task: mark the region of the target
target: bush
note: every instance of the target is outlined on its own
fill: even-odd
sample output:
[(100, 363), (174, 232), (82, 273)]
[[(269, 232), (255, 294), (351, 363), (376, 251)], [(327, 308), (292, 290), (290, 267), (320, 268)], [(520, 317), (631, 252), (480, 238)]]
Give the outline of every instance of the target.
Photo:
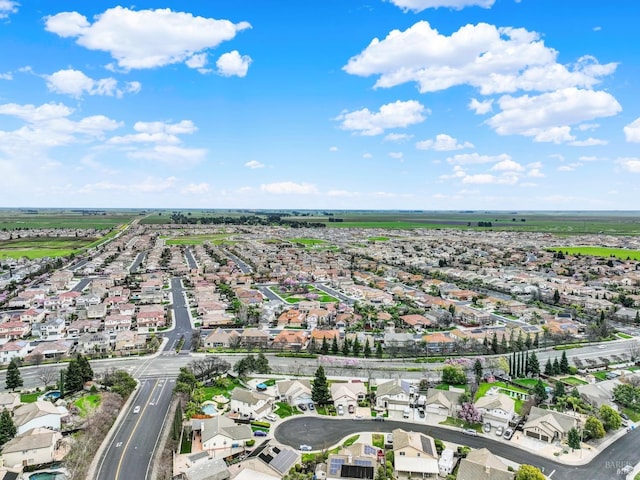
[(253, 439), (249, 439), (251, 440), (246, 441), (246, 445), (247, 447), (251, 447), (255, 445), (255, 440)]
[(264, 421), (253, 421), (252, 420), (251, 425), (257, 427), (261, 427), (269, 429), (271, 426), (272, 425), (268, 422)]

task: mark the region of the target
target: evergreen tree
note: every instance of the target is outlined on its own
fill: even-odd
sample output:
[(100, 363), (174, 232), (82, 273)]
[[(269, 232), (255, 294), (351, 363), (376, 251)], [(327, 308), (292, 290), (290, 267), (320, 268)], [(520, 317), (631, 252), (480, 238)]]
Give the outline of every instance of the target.
[(482, 377), (483, 369), (480, 359), (476, 359), (473, 367), (476, 378), (480, 378)]
[(581, 447), (580, 435), (577, 429), (575, 428), (571, 428), (568, 433), (568, 446), (573, 450), (580, 449)]
[(312, 337), (307, 347), (308, 354), (309, 353), (314, 354), (316, 351), (317, 346), (316, 343), (315, 337)]
[(553, 395), (553, 402), (557, 402), (559, 398), (564, 397), (566, 394), (564, 383), (558, 380), (555, 384)]
[(559, 363), (557, 357), (554, 359), (553, 366), (553, 373), (554, 375), (558, 375), (563, 372), (561, 372), (561, 368)]
[(503, 333), (501, 340), (500, 349), (500, 353), (505, 353), (508, 351), (508, 347), (506, 339), (506, 337)]
[(87, 357), (80, 354), (78, 354), (76, 358), (83, 381), (83, 383), (93, 380), (94, 374)]
[(320, 352), (324, 355), (328, 354), (329, 350), (329, 346), (325, 336), (324, 338), (323, 336)]
[(345, 337), (345, 338), (342, 345), (342, 353), (344, 356), (348, 356), (350, 352), (351, 348), (351, 341), (349, 340)]
[(312, 400), (319, 405), (324, 405), (328, 404), (331, 400), (331, 396), (328, 384), (323, 367), (319, 366), (315, 373), (312, 390)]
[(483, 339), (483, 353), (487, 354), (490, 352), (489, 348), (489, 344), (486, 334), (485, 337)]
[(84, 383), (82, 368), (76, 359), (70, 361), (68, 366), (65, 371), (64, 376), (64, 382), (65, 390), (70, 393), (76, 392), (82, 390)]
[(553, 302), (554, 304), (558, 304), (560, 301), (560, 295), (558, 290), (557, 289), (554, 291), (553, 298)]
[(372, 353), (370, 345), (369, 339), (367, 338), (364, 345), (363, 354), (365, 358), (370, 358)]
[(516, 378), (520, 377), (520, 358), (519, 356), (515, 356), (515, 368), (514, 372), (513, 377)]
[(535, 352), (531, 352), (531, 353), (528, 358), (527, 373), (532, 375), (537, 377), (540, 373), (540, 366)]
[(362, 347), (357, 337), (356, 337), (353, 342), (352, 345), (352, 352), (354, 357), (358, 357), (360, 354)]
[(529, 368), (528, 363), (528, 356), (526, 352), (522, 351), (521, 353), (523, 366), (522, 369), (521, 376), (524, 377), (526, 376)]
[(497, 334), (494, 330), (491, 342), (491, 351), (495, 354), (499, 353), (499, 349), (497, 337)]
[(566, 374), (570, 373), (570, 369), (566, 351), (563, 350), (560, 363), (560, 373), (565, 374)]
[(554, 372), (553, 370), (553, 366), (550, 359), (548, 358), (545, 366), (544, 373), (544, 374), (548, 376), (552, 376)]
[(12, 419), (11, 413), (5, 408), (0, 415), (0, 447), (10, 440), (16, 435), (17, 429)]
[(524, 346), (524, 342), (523, 337), (522, 330), (520, 330), (516, 341), (516, 349), (519, 351), (523, 350)]
[(634, 320), (636, 324), (640, 324), (640, 311), (636, 311), (635, 320)]
[(339, 351), (339, 349), (337, 341), (337, 337), (335, 334), (332, 341), (331, 350), (331, 352), (333, 355), (337, 355)]
[(7, 369), (6, 376), (6, 388), (15, 391), (15, 389), (23, 386), (23, 380), (20, 373), (19, 368), (16, 362), (15, 358), (12, 358)]
[(376, 345), (376, 354), (375, 352), (376, 358), (382, 358), (383, 356), (383, 351), (381, 342), (377, 342)]
[(508, 347), (512, 350), (510, 351), (516, 351), (516, 347), (515, 349), (516, 344), (515, 339), (515, 333), (513, 329), (511, 329), (509, 337)]
[(538, 405), (542, 403), (547, 400), (548, 396), (544, 385), (542, 381), (539, 378), (533, 389), (534, 394), (536, 397), (536, 402)]
[(536, 332), (533, 343), (533, 348), (539, 348), (539, 332)]

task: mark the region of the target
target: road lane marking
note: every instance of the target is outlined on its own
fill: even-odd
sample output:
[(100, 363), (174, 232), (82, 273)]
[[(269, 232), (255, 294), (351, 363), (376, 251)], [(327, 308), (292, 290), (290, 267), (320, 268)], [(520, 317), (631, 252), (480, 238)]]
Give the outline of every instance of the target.
[(115, 447), (117, 448), (121, 447), (123, 442), (117, 442), (116, 446)]
[[(122, 464), (130, 443), (137, 430), (137, 429), (141, 422), (145, 411), (148, 405), (148, 399), (144, 407), (140, 413), (136, 422), (128, 438), (119, 460), (117, 468), (115, 474), (114, 480), (117, 480), (119, 477)], [(157, 379), (155, 383), (157, 384)], [(155, 389), (155, 386), (152, 388)], [(137, 449), (137, 446), (134, 448)]]

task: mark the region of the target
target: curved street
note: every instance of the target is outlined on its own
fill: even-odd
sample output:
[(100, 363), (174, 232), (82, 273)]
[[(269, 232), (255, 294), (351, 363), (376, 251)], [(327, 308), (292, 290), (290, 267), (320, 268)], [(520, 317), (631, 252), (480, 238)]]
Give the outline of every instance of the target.
[(473, 448), (487, 448), (494, 454), (521, 464), (528, 464), (543, 468), (546, 475), (556, 479), (597, 480), (610, 480), (617, 477), (619, 469), (626, 465), (634, 465), (640, 461), (640, 452), (637, 447), (640, 436), (639, 429), (631, 431), (607, 447), (588, 464), (574, 466), (561, 463), (534, 454), (505, 442), (497, 441), (481, 434), (477, 437), (465, 435), (459, 430), (415, 423), (387, 420), (383, 422), (370, 420), (351, 420), (343, 418), (324, 418), (313, 416), (301, 415), (286, 420), (275, 428), (274, 437), (279, 442), (297, 449), (302, 444), (310, 445), (314, 450), (323, 450), (331, 448), (350, 435), (363, 432), (374, 432), (387, 433), (397, 428), (423, 433), (446, 442), (467, 445)]

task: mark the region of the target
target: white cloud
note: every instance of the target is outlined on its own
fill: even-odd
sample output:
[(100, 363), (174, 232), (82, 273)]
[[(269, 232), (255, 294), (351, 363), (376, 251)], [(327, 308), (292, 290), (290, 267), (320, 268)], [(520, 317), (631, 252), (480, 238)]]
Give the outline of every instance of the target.
[(120, 136), (116, 136), (109, 139), (108, 143), (117, 145), (143, 143), (150, 143), (174, 145), (180, 144), (181, 140), (177, 135), (194, 133), (197, 129), (192, 120), (184, 120), (173, 124), (159, 121), (153, 122), (144, 122), (140, 121), (135, 123), (133, 128), (138, 133)]
[(18, 10), (19, 3), (15, 1), (11, 0), (0, 0), (0, 19), (7, 18), (11, 13), (16, 13)]
[(69, 95), (78, 98), (85, 94), (92, 95), (114, 96), (118, 98), (122, 97), (124, 92), (131, 93), (137, 93), (141, 88), (140, 82), (130, 82), (125, 85), (124, 89), (119, 89), (117, 80), (113, 78), (106, 78), (95, 80), (87, 76), (81, 71), (73, 69), (66, 69), (57, 71), (50, 75), (43, 75), (47, 82), (47, 88), (52, 92)]
[(370, 159), (374, 157), (373, 156), (372, 154), (367, 152), (362, 155), (362, 158), (366, 159)]
[(474, 98), (472, 98), (469, 103), (468, 106), (469, 109), (474, 111), (478, 115), (482, 115), (491, 112), (493, 108), (493, 100), (491, 99), (480, 101)]
[(600, 146), (607, 145), (608, 141), (607, 140), (592, 138), (594, 137), (589, 137), (588, 139), (582, 140), (576, 140), (569, 143), (569, 145), (573, 146), (577, 146), (581, 147), (586, 146)]
[(420, 21), (404, 31), (393, 30), (382, 40), (376, 38), (359, 54), (351, 58), (343, 68), (347, 73), (366, 77), (373, 75), (379, 76), (374, 87), (388, 88), (410, 82), (416, 82), (421, 93), (444, 90), (457, 85), (468, 85), (478, 88), (483, 95), (514, 92), (519, 90), (534, 91), (551, 91), (571, 87), (591, 88), (600, 82), (600, 78), (616, 71), (617, 63), (600, 65), (594, 57), (583, 56), (574, 64), (566, 66), (556, 62), (557, 51), (545, 46), (538, 33), (519, 28), (499, 27), (484, 23), (463, 26), (449, 36), (442, 35), (425, 21)]
[(557, 168), (558, 171), (565, 172), (573, 171), (575, 168), (574, 166), (570, 165), (565, 165)]
[(544, 172), (543, 174), (539, 168), (532, 168), (527, 174), (528, 177), (537, 178), (541, 178), (545, 177)]
[(196, 69), (201, 69), (207, 65), (208, 59), (206, 53), (202, 53), (198, 54), (194, 54), (184, 62), (189, 68)]
[(462, 178), (462, 184), (503, 184), (512, 185), (518, 182), (518, 178), (515, 174), (505, 174), (501, 176), (497, 176), (490, 174), (476, 174), (472, 175), (468, 175)]
[(549, 158), (552, 158), (558, 160), (562, 162), (565, 160), (564, 156), (560, 154), (551, 154), (550, 153)]
[(203, 161), (207, 153), (207, 149), (193, 148), (187, 148), (175, 145), (167, 145), (159, 144), (146, 149), (135, 150), (127, 152), (127, 156), (131, 158), (156, 161), (178, 167), (190, 167)]
[(640, 158), (620, 158), (615, 162), (619, 165), (625, 170), (632, 173), (640, 173)]
[(578, 159), (581, 161), (585, 162), (589, 162), (596, 161), (605, 160), (605, 158), (594, 156), (580, 156)]
[(512, 161), (511, 157), (507, 154), (501, 154), (496, 156), (482, 155), (475, 153), (463, 154), (458, 154), (451, 157), (447, 158), (447, 162), (453, 165), (464, 165), (481, 164), (492, 163), (507, 162)]
[(391, 134), (387, 134), (384, 138), (384, 141), (398, 142), (402, 142), (408, 140), (413, 137), (413, 135), (398, 133), (389, 133)]
[(245, 163), (244, 166), (251, 169), (256, 169), (263, 168), (265, 165), (262, 163), (256, 160), (252, 160)]
[(640, 143), (640, 117), (631, 123), (625, 126), (623, 129), (627, 141), (629, 142)]
[(237, 50), (223, 54), (218, 59), (216, 63), (218, 70), (218, 74), (227, 77), (232, 76), (245, 77), (252, 61), (251, 57), (244, 55), (241, 56)]
[(388, 154), (390, 157), (395, 159), (402, 160), (404, 155), (403, 154), (402, 152), (389, 152), (389, 154)]
[(509, 158), (510, 159), (504, 159), (494, 165), (491, 169), (493, 171), (523, 171), (524, 167), (520, 164), (516, 162)]
[(586, 124), (581, 124), (577, 126), (578, 130), (583, 131), (594, 130), (598, 128), (599, 128), (600, 125), (596, 123), (584, 123)]
[(317, 193), (317, 188), (315, 185), (307, 183), (283, 182), (275, 182), (277, 183), (264, 184), (260, 185), (260, 190), (267, 193), (274, 194), (312, 194)]
[(420, 12), (429, 8), (439, 8), (443, 7), (458, 10), (471, 6), (478, 6), (484, 8), (489, 8), (494, 4), (495, 0), (387, 0), (405, 11)]
[(13, 80), (13, 74), (10, 72), (6, 72), (8, 73), (0, 73), (0, 80)]
[(118, 6), (97, 15), (92, 24), (84, 16), (76, 12), (63, 12), (46, 18), (45, 29), (62, 37), (77, 38), (77, 43), (88, 49), (108, 52), (117, 62), (119, 67), (126, 69), (139, 69), (154, 68), (187, 61), (197, 54), (234, 38), (237, 32), (251, 27), (248, 22), (233, 23), (227, 20), (200, 17), (184, 12), (175, 12), (169, 9), (141, 10), (137, 11)]
[(339, 150), (337, 146), (331, 146), (330, 148), (329, 146), (329, 151), (332, 152), (337, 152)]
[(210, 185), (207, 183), (200, 183), (196, 184), (194, 183), (190, 183), (185, 187), (181, 189), (181, 194), (194, 195), (201, 195), (210, 192)]
[(431, 139), (419, 142), (416, 143), (416, 148), (423, 150), (450, 151), (468, 148), (474, 148), (473, 144), (469, 142), (458, 143), (456, 139), (446, 134), (437, 134), (435, 140)]
[(568, 126), (595, 118), (612, 116), (621, 111), (621, 106), (613, 96), (603, 91), (583, 90), (572, 87), (534, 96), (524, 95), (519, 97), (503, 96), (498, 101), (501, 112), (488, 119), (487, 123), (500, 135), (517, 134), (534, 137), (536, 141), (558, 143), (575, 140)]
[(403, 128), (415, 124), (420, 123), (426, 119), (425, 115), (431, 112), (414, 99), (409, 101), (398, 101), (381, 106), (378, 112), (372, 112), (366, 108), (351, 112), (343, 112), (335, 119), (342, 122), (341, 129), (353, 131), (361, 135), (369, 136), (380, 135), (387, 129), (394, 128)]

